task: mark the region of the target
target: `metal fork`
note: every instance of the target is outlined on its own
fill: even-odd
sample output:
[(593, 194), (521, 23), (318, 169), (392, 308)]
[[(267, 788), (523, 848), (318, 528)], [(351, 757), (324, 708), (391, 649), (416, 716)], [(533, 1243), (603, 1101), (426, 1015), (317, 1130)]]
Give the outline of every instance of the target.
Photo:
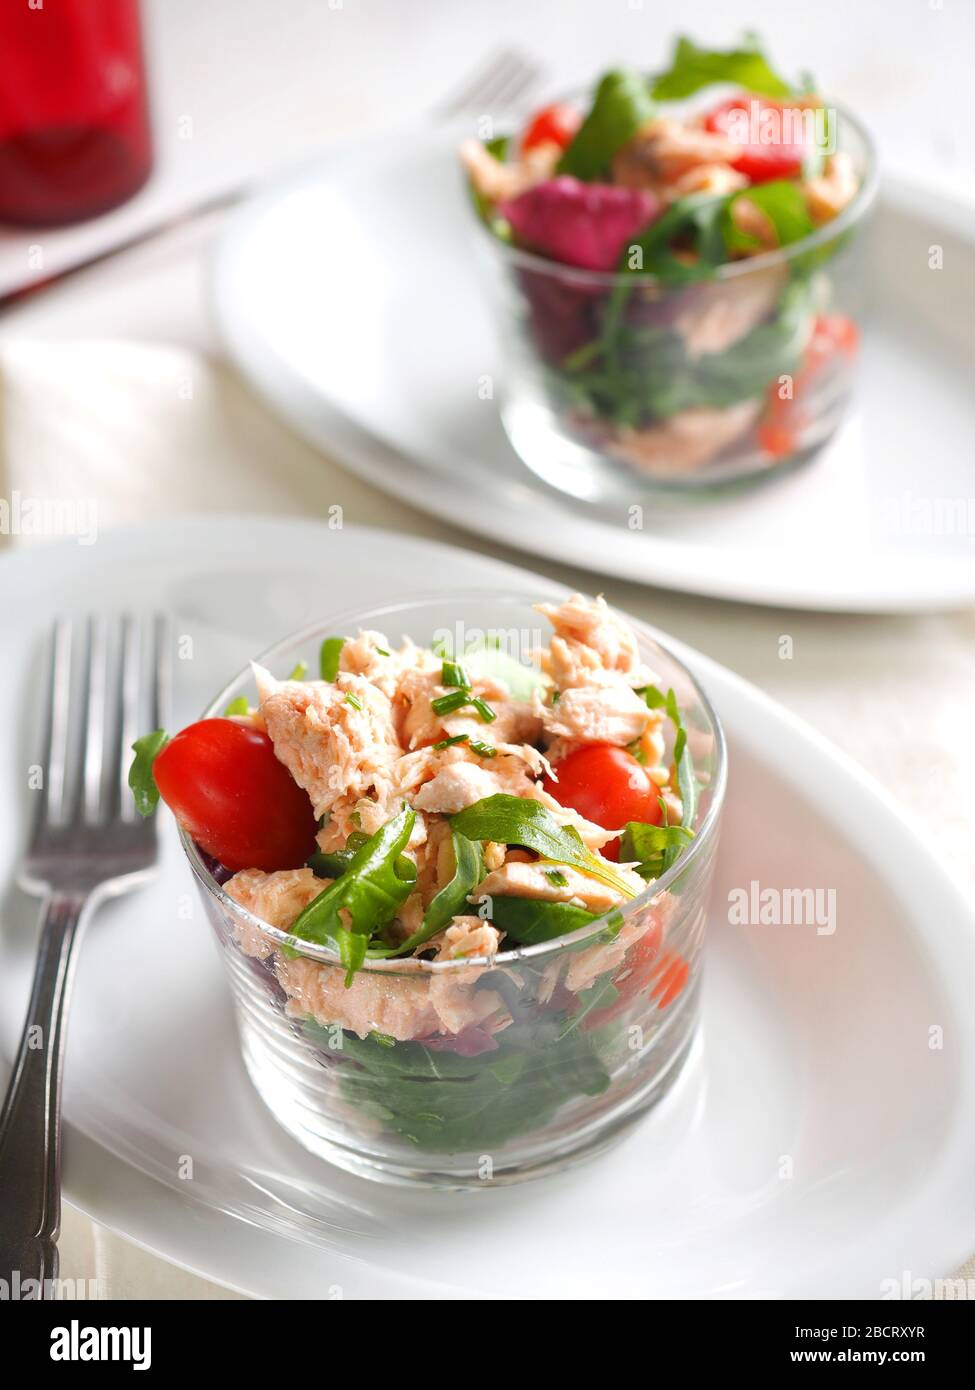
[[(540, 77), (540, 69), (531, 60), (513, 49), (497, 53), (433, 108), (431, 115), (438, 120), (460, 115), (502, 110), (514, 104)], [(120, 241), (38, 281), (32, 282), (0, 295), (0, 313), (24, 299), (127, 251), (150, 241), (180, 226), (233, 206), (256, 192), (255, 184), (248, 182), (221, 191)]]
[(439, 120), (466, 113), (476, 113), (493, 108), (505, 108), (515, 103), (540, 77), (540, 68), (526, 56), (516, 50), (501, 50), (435, 106), (433, 115)]
[(63, 618), (55, 623), (52, 641), (49, 694), (39, 804), (18, 883), (29, 893), (44, 897), (40, 942), (26, 1021), (0, 1120), (0, 1277), (39, 1280), (40, 1296), (47, 1296), (58, 1271), (57, 1241), (60, 1224), (60, 1098), (67, 1009), (73, 971), (82, 930), (94, 909), (106, 898), (132, 889), (152, 877), (157, 856), (155, 818), (140, 819), (127, 786), (128, 748), (141, 731), (164, 726), (169, 682), (169, 641), (166, 620), (158, 615), (151, 624), (149, 661), (142, 660), (143, 625), (129, 616), (112, 622), (96, 616), (79, 625)]

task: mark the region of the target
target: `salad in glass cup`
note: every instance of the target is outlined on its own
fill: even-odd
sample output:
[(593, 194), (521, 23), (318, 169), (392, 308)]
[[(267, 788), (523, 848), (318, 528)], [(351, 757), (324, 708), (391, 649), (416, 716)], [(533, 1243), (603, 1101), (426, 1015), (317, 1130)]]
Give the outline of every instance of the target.
[(604, 73), (588, 100), (558, 102), (535, 114), (520, 135), (463, 143), (461, 154), (487, 254), (487, 280), (505, 353), (502, 416), (508, 435), (525, 462), (553, 485), (587, 500), (632, 498), (634, 479), (686, 489), (770, 472), (808, 455), (835, 430), (851, 393), (859, 340), (857, 236), (875, 190), (874, 158), (868, 137), (853, 117), (817, 97), (808, 78), (794, 85), (780, 76), (756, 46), (713, 52), (681, 38), (669, 69), (652, 77), (624, 69)]
[(170, 738), (160, 729), (137, 741), (129, 780), (141, 811), (150, 814), (161, 796), (174, 813), (232, 984), (247, 1070), (278, 1120), (310, 1150), (356, 1172), (393, 1181), (460, 1186), (509, 1181), (566, 1164), (621, 1133), (674, 1083), (693, 1041), (703, 928), (725, 778), (722, 733), (705, 697), (683, 666), (646, 632), (581, 594), (539, 605), (519, 596), (476, 593), (432, 598), (340, 617), (279, 644), (233, 681), (198, 722)]

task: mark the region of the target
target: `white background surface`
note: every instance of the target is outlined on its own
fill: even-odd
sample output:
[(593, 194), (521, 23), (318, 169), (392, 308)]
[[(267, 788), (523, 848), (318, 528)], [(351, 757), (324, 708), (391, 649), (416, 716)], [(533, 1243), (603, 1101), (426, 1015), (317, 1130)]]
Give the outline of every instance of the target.
[[(878, 136), (886, 163), (942, 185), (975, 189), (969, 67), (975, 46), (975, 6), (965, 0), (828, 0), (745, 4), (740, 8), (689, 0), (680, 7), (612, 0), (572, 3), (434, 0), (348, 0), (339, 8), (322, 0), (155, 0), (147, 5), (158, 164), (152, 183), (131, 205), (88, 227), (39, 237), (0, 234), (0, 288), (20, 281), (28, 245), (41, 241), (48, 268), (224, 186), (287, 168), (340, 134), (409, 125), (491, 50), (519, 45), (547, 67), (554, 91), (586, 78), (605, 61), (659, 61), (676, 23), (700, 40), (729, 43), (743, 23), (761, 30), (781, 67), (813, 69), (825, 91), (860, 110)], [(339, 500), (347, 518), (452, 539), (448, 528), (380, 495), (306, 449), (248, 398), (225, 370), (181, 350), (215, 351), (204, 286), (207, 243), (218, 220), (181, 230), (20, 305), (0, 319), (4, 491), (36, 480), (96, 486), (112, 519), (206, 506), (319, 514)], [(971, 847), (975, 817), (975, 759), (969, 727), (975, 695), (975, 616), (864, 619), (768, 612), (656, 592), (613, 581), (606, 594), (756, 681), (828, 733), (894, 790), (941, 842), (946, 859), (975, 886)], [(89, 1270), (93, 1247), (108, 1291), (127, 1296), (206, 1294), (204, 1287), (68, 1217), (65, 1273)], [(167, 371), (194, 374), (196, 409), (176, 410)], [(69, 345), (93, 337), (171, 345), (161, 356), (156, 350)], [(570, 583), (592, 584), (588, 577), (554, 564), (537, 566)], [(794, 658), (779, 660), (779, 638), (793, 638)], [(30, 339), (62, 342), (57, 351), (30, 347)], [(192, 120), (193, 139), (179, 139), (184, 116)], [(505, 547), (478, 541), (477, 546), (506, 557)]]

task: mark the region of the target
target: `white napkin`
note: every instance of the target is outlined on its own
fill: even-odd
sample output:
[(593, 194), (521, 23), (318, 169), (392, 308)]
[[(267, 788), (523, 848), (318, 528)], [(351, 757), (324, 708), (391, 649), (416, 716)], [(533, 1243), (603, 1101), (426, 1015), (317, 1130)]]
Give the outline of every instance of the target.
[[(610, 601), (662, 627), (747, 677), (819, 728), (873, 773), (937, 843), (946, 864), (975, 890), (975, 742), (970, 735), (975, 698), (975, 613), (894, 617), (852, 617), (753, 608), (664, 592), (611, 580), (469, 537), (379, 492), (309, 447), (260, 405), (230, 369), (181, 348), (111, 341), (59, 342), (13, 340), (0, 345), (0, 498), (11, 520), (31, 514), (25, 503), (75, 503), (61, 514), (107, 527), (149, 516), (208, 510), (324, 516), (340, 505), (346, 521), (379, 526), (471, 546), (533, 568), (579, 588), (603, 591)], [(167, 1283), (155, 1259), (100, 1231), (92, 1242), (75, 1221), (68, 1245), (79, 1278), (97, 1275), (110, 1287), (140, 1296), (188, 1297), (188, 1275), (172, 1272)], [(0, 544), (30, 544), (42, 539), (20, 527)], [(792, 660), (781, 660), (780, 637), (792, 637)], [(975, 1258), (959, 1274), (975, 1280)]]

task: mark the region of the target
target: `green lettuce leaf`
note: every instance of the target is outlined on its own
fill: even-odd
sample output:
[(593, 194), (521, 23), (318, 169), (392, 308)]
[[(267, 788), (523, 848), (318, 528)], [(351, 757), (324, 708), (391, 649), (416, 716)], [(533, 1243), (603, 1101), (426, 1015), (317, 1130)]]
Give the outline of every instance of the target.
[(755, 94), (776, 98), (788, 96), (794, 89), (773, 70), (759, 47), (754, 43), (726, 51), (701, 48), (686, 36), (677, 40), (670, 68), (656, 77), (651, 88), (653, 97), (661, 101), (680, 100), (692, 95), (705, 86), (718, 83), (729, 83)]
[(146, 817), (153, 812), (159, 800), (159, 791), (153, 775), (153, 764), (156, 757), (170, 740), (166, 731), (160, 729), (136, 739), (132, 745), (135, 756), (128, 772), (128, 784), (132, 792), (136, 807), (141, 816)]

